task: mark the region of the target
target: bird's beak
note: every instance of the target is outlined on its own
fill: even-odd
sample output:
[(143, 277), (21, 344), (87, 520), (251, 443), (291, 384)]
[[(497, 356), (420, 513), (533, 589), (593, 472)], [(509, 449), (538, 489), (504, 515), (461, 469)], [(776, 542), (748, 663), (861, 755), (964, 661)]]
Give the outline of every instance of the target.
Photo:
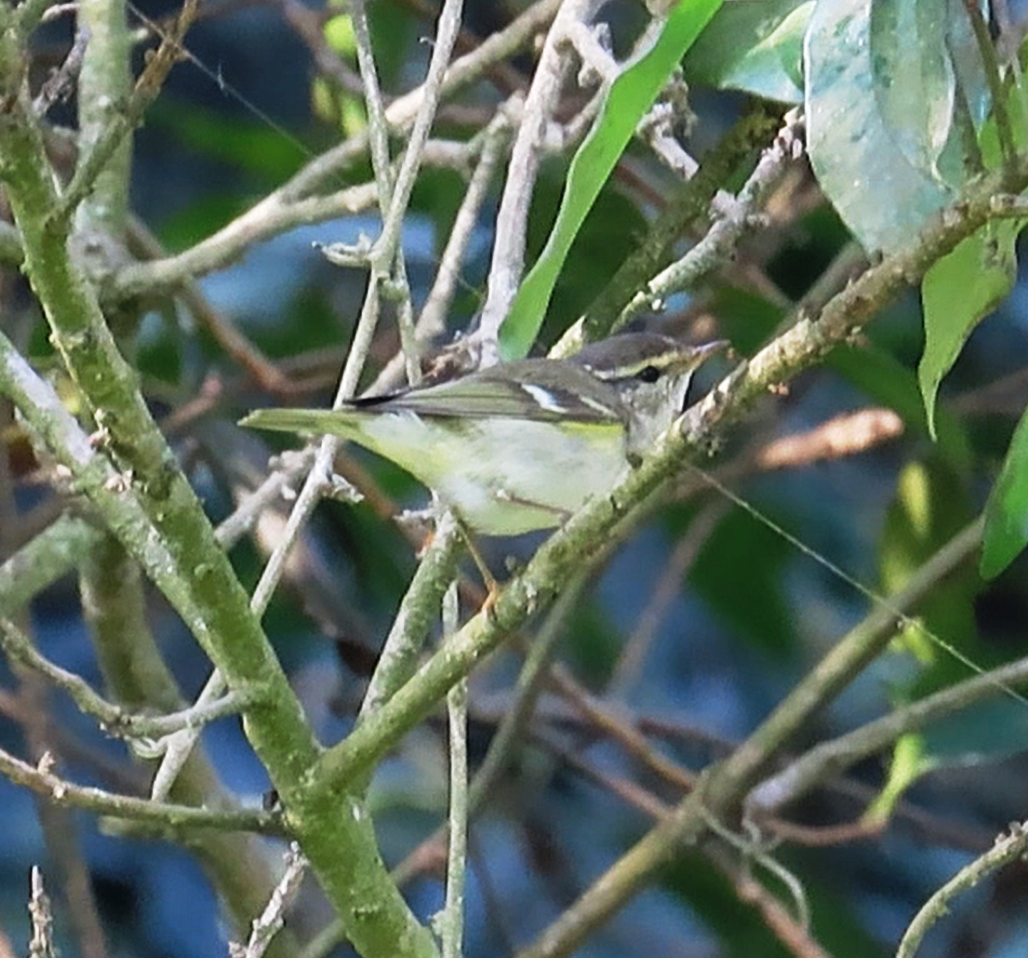
[(722, 339), (703, 344), (695, 347), (696, 352), (697, 366), (708, 358), (713, 355), (720, 352), (727, 351), (731, 348), (731, 344), (729, 340)]
[(731, 343), (727, 340), (716, 340), (708, 343), (692, 346), (683, 351), (680, 363), (674, 364), (681, 370), (687, 369), (694, 370), (704, 363), (707, 359), (716, 354), (731, 349)]

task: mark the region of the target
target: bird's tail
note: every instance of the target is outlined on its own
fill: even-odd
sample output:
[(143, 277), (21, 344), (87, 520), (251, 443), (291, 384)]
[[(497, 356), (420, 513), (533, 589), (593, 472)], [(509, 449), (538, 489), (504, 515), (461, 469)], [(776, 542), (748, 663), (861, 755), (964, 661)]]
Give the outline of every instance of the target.
[(333, 434), (349, 438), (354, 436), (359, 430), (354, 423), (355, 413), (351, 410), (306, 409), (277, 408), (255, 410), (239, 421), (242, 426), (315, 435)]

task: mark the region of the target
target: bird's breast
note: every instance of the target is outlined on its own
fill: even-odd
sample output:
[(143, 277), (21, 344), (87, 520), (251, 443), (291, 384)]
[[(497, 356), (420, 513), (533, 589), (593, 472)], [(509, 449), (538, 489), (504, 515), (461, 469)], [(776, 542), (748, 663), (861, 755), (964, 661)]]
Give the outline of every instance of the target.
[(466, 418), (424, 417), (408, 410), (370, 416), (363, 424), (363, 444), (394, 461), (450, 502), (473, 528), (489, 534), (508, 535), (557, 526), (590, 497), (607, 493), (628, 469), (625, 448), (625, 430), (620, 424), (556, 424), (501, 417), (480, 421)]

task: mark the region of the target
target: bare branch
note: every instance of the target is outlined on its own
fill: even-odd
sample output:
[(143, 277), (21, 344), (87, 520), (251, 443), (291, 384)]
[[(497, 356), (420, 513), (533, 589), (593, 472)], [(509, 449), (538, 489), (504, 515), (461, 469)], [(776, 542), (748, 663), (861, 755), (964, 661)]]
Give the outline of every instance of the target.
[(237, 943), (229, 943), (229, 953), (232, 958), (262, 958), (274, 937), (285, 923), (285, 913), (295, 899), (308, 869), (308, 862), (294, 841), (289, 847), (285, 857), (285, 870), (264, 911), (259, 918), (254, 921), (250, 937), (245, 947)]
[(53, 938), (53, 915), (49, 897), (45, 892), (42, 874), (38, 866), (33, 866), (31, 871), (29, 908), (32, 924), (32, 934), (29, 944), (29, 958), (56, 958), (57, 951)]

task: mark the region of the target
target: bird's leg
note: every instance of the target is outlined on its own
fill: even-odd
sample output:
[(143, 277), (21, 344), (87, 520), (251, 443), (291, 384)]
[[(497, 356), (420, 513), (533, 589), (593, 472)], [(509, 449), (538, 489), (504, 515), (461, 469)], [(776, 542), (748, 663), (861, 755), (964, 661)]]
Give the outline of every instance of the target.
[(570, 518), (573, 513), (562, 508), (511, 494), (506, 490), (500, 490), (493, 493), (494, 498), (503, 502), (528, 507), (553, 514), (559, 520), (552, 525), (560, 526)]
[(461, 518), (459, 514), (455, 512), (459, 532), (464, 541), (470, 556), (477, 568), (487, 592), (486, 596), (479, 609), (488, 613), (492, 608), (499, 590), (500, 586), (488, 567), (484, 558), (476, 546), (469, 528)]

